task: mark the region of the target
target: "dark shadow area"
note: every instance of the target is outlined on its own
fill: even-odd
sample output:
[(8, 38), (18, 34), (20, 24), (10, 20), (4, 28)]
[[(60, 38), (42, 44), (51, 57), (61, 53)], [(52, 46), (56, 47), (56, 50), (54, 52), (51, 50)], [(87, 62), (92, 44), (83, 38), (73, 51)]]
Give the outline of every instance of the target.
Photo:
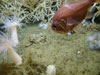
[(0, 64), (0, 75), (8, 75), (8, 73), (9, 73), (15, 68), (14, 64)]

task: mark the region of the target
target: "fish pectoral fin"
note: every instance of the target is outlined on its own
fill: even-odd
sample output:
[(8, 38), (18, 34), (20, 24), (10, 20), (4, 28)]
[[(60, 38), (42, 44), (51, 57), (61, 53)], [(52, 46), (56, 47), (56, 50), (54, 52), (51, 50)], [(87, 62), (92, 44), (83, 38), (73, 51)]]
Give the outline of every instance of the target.
[(67, 25), (70, 26), (74, 26), (80, 23), (77, 19), (69, 18), (67, 20)]

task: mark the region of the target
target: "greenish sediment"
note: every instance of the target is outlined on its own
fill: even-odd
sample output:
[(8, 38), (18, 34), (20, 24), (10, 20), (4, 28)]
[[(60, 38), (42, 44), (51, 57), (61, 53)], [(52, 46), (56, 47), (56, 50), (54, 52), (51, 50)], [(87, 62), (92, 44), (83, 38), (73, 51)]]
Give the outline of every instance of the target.
[[(17, 67), (14, 66), (13, 61), (12, 63), (9, 58), (8, 61), (6, 64), (1, 64), (0, 69), (0, 74), (5, 75), (33, 75), (46, 75), (46, 68), (49, 64), (50, 65), (54, 64), (57, 70), (57, 75), (98, 75), (100, 71), (100, 51), (94, 50), (89, 50), (86, 38), (87, 37), (87, 33), (90, 32), (92, 27), (85, 30), (81, 33), (82, 32), (78, 32), (70, 36), (66, 34), (60, 34), (53, 32), (49, 27), (47, 30), (43, 30), (41, 29), (36, 25), (29, 25), (23, 28), (19, 31), (19, 37), (20, 43), (18, 47), (17, 49), (16, 47), (17, 52), (22, 56), (23, 61), (22, 65), (21, 65)], [(43, 33), (43, 36), (45, 36), (46, 40), (42, 40), (39, 42), (33, 42), (37, 40), (34, 40), (33, 38), (32, 42), (33, 40), (32, 44), (30, 44), (31, 42), (28, 40), (33, 37), (31, 36), (34, 34), (39, 35), (37, 34)], [(95, 26), (94, 29), (96, 26), (94, 24), (91, 26)], [(80, 51), (80, 52), (78, 55), (78, 51)], [(41, 37), (37, 37), (37, 39), (39, 38)], [(30, 45), (28, 45), (29, 43)]]

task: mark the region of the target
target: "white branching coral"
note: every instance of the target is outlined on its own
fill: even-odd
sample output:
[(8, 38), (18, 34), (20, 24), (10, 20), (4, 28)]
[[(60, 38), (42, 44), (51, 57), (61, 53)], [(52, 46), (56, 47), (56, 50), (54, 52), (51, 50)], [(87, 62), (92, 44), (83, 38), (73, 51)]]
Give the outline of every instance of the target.
[(53, 15), (58, 8), (59, 8), (61, 1), (62, 0), (0, 0), (0, 21), (2, 21), (3, 22), (5, 18), (5, 17), (9, 17), (13, 16), (16, 11), (16, 15), (19, 19), (21, 23), (22, 21), (26, 23), (30, 22), (34, 22), (33, 23), (37, 21), (44, 21), (45, 20), (50, 21), (52, 17), (53, 16), (50, 16), (51, 13)]
[(16, 52), (13, 47), (13, 41), (11, 41), (10, 37), (10, 33), (4, 34), (6, 33), (0, 32), (1, 36), (0, 34), (0, 53), (3, 53), (5, 57), (7, 53), (7, 51), (13, 61), (16, 65), (20, 65), (22, 63), (22, 59)]
[[(89, 10), (89, 11), (91, 14), (92, 19), (92, 23), (95, 23), (96, 18), (99, 17), (100, 17), (100, 4), (98, 3), (94, 3)], [(99, 20), (99, 19), (98, 18), (98, 20)]]

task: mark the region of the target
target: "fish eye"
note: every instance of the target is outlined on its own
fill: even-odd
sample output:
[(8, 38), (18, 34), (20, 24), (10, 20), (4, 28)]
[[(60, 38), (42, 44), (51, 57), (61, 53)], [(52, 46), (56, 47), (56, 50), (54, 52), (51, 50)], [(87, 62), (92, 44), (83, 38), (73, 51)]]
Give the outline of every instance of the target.
[(53, 24), (52, 27), (56, 30), (57, 29), (56, 25)]

